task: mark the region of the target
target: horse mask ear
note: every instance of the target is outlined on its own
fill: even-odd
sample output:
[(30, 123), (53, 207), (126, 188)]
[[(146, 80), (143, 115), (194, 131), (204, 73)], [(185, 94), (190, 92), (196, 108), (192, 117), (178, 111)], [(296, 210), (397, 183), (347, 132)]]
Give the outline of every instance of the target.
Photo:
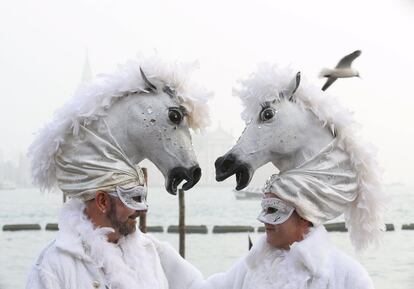
[(298, 88), (300, 83), (301, 75), (300, 71), (299, 73), (298, 71), (294, 79), (290, 82), (286, 91), (286, 96), (290, 97), (289, 98), (289, 101), (293, 102), (295, 101), (294, 94)]
[(150, 82), (144, 73), (141, 67), (140, 66), (140, 71), (142, 79), (143, 79), (147, 89), (150, 91), (156, 91), (156, 89), (157, 89), (155, 85)]

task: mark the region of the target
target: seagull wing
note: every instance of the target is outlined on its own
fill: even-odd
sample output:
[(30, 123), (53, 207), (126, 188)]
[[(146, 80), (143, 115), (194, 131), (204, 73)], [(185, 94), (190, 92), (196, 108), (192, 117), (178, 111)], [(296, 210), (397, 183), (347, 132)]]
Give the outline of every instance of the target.
[(361, 55), (361, 50), (357, 50), (351, 53), (352, 54), (347, 55), (340, 60), (337, 65), (336, 68), (345, 68), (350, 67), (352, 63), (355, 59)]
[(323, 92), (324, 91), (336, 81), (338, 79), (335, 77), (328, 77), (327, 81), (326, 82), (322, 88)]

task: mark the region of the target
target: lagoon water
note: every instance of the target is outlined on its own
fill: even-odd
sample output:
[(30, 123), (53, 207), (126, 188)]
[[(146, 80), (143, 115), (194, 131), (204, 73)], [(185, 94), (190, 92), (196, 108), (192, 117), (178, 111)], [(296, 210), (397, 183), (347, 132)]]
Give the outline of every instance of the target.
[[(257, 228), (261, 225), (256, 219), (260, 209), (260, 200), (236, 200), (230, 187), (197, 187), (186, 193), (186, 225), (207, 225), (209, 233), (205, 235), (191, 234), (186, 235), (186, 258), (201, 270), (205, 276), (228, 269), (239, 258), (246, 254), (248, 245), (247, 233), (212, 234), (211, 230), (214, 225), (251, 225)], [(57, 233), (44, 230), (45, 224), (56, 222), (62, 199), (61, 194), (44, 194), (35, 189), (17, 189), (10, 191), (0, 191), (3, 200), (0, 204), (0, 226), (16, 223), (39, 223), (42, 227), (41, 231), (0, 232), (0, 289), (13, 289), (24, 288), (27, 272), (38, 253)], [(377, 248), (371, 248), (361, 254), (355, 254), (346, 233), (330, 233), (330, 237), (337, 246), (361, 262), (371, 276), (377, 289), (414, 289), (414, 231), (400, 230), (403, 223), (414, 223), (414, 188), (402, 185), (387, 186), (390, 197), (389, 207), (385, 221), (395, 225), (396, 231), (384, 233), (382, 245)], [(163, 188), (150, 188), (148, 200), (150, 204), (147, 219), (148, 225), (162, 225), (166, 231), (167, 226), (178, 224), (178, 197), (169, 195)], [(178, 234), (154, 233), (155, 238), (169, 242), (178, 249)], [(261, 234), (252, 232), (251, 237), (254, 242)]]

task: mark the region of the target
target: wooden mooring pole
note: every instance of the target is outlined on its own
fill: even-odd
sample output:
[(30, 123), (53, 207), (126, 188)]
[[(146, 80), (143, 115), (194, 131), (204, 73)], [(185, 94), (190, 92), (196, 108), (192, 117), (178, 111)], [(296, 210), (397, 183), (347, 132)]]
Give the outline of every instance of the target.
[(179, 253), (184, 259), (185, 257), (185, 208), (184, 189), (179, 189), (179, 238)]
[[(146, 233), (147, 233), (147, 212), (143, 212), (140, 214), (139, 223), (139, 228), (141, 232)], [(148, 187), (148, 175), (147, 168), (142, 168), (143, 174), (144, 172), (145, 183)]]

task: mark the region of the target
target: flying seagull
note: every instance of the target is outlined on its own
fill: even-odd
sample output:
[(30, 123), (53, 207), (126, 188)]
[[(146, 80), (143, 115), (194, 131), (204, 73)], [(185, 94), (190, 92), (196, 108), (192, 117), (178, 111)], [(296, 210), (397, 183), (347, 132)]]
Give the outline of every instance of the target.
[(338, 63), (334, 69), (322, 69), (321, 74), (320, 72), (320, 77), (327, 77), (327, 80), (322, 89), (324, 91), (330, 86), (339, 78), (360, 77), (359, 72), (351, 67), (352, 62), (361, 55), (361, 50), (357, 50), (342, 58)]

